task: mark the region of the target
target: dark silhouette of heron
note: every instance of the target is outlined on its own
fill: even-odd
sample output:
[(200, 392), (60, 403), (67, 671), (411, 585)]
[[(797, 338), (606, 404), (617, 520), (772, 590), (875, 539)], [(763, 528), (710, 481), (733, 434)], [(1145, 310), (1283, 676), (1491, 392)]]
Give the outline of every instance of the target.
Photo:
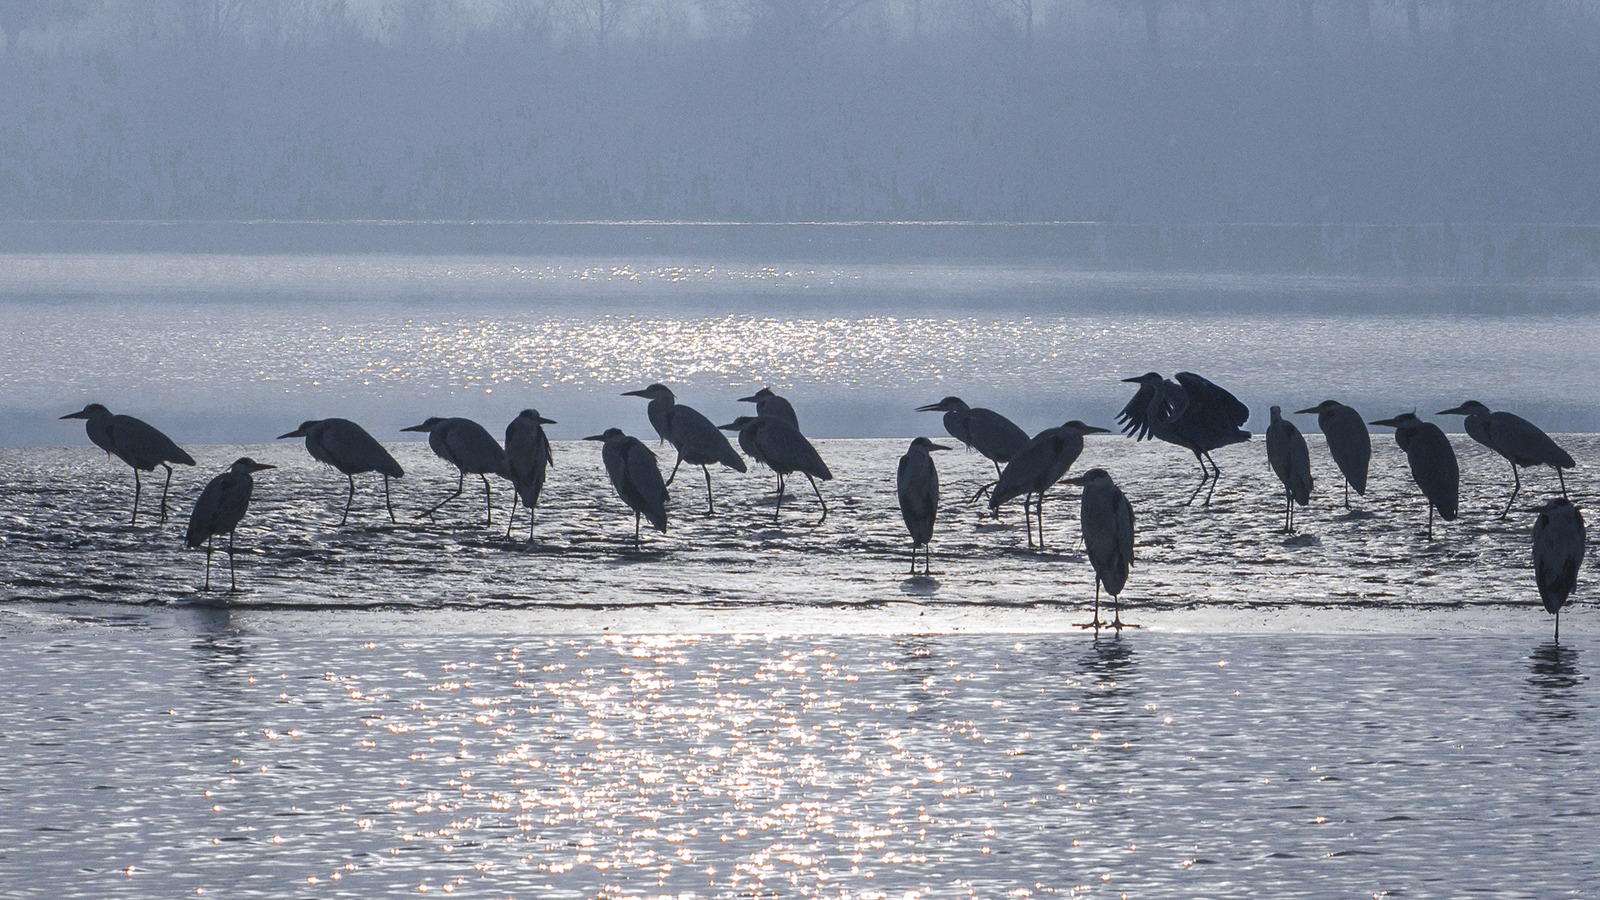
[(1457, 407), (1443, 411), (1438, 415), (1463, 415), (1465, 430), (1476, 442), (1490, 448), (1508, 461), (1514, 476), (1514, 490), (1499, 518), (1505, 519), (1520, 489), (1520, 475), (1517, 468), (1544, 464), (1556, 469), (1564, 498), (1566, 494), (1563, 469), (1574, 467), (1574, 459), (1542, 430), (1525, 419), (1507, 412), (1495, 412), (1479, 401), (1470, 400)]
[(1132, 509), (1124, 494), (1104, 469), (1095, 468), (1065, 482), (1083, 487), (1080, 505), (1080, 517), (1084, 546), (1096, 576), (1096, 592), (1093, 622), (1081, 627), (1092, 627), (1098, 632), (1103, 625), (1099, 613), (1099, 600), (1101, 587), (1114, 598), (1115, 606), (1113, 627), (1120, 631), (1125, 626), (1120, 620), (1120, 595), (1132, 567), (1135, 521)]
[(1271, 419), (1265, 438), (1269, 464), (1283, 485), (1286, 495), (1285, 533), (1293, 533), (1293, 508), (1295, 504), (1306, 507), (1313, 487), (1308, 448), (1305, 439), (1296, 426), (1282, 418), (1281, 406), (1271, 406)]
[(1038, 549), (1044, 550), (1042, 503), (1044, 493), (1062, 478), (1082, 452), (1084, 434), (1109, 432), (1105, 429), (1072, 420), (1060, 426), (1043, 430), (1017, 452), (1003, 470), (990, 495), (989, 504), (991, 511), (997, 511), (1001, 505), (1019, 496), (1024, 496), (1025, 523), (1029, 529), (1028, 540), (1030, 548), (1034, 546), (1033, 531), (1028, 508), (1031, 497), (1037, 514), (1039, 534)]
[(209, 591), (209, 572), (213, 537), (225, 533), (229, 538), (227, 550), (230, 567), (230, 590), (236, 590), (234, 533), (247, 510), (253, 490), (253, 472), (276, 468), (269, 464), (258, 463), (247, 456), (235, 461), (228, 470), (211, 479), (201, 493), (192, 512), (185, 538), (185, 545), (189, 550), (205, 546), (206, 562), (204, 590)]
[(518, 497), (530, 512), (530, 525), (529, 540), (533, 538), (534, 521), (541, 492), (545, 482), (547, 467), (553, 463), (552, 451), (542, 425), (557, 423), (541, 416), (537, 410), (525, 409), (506, 427), (505, 448), (509, 476), (514, 487), (513, 504), (508, 520), (507, 538), (511, 534)]
[(936, 519), (939, 496), (938, 472), (929, 452), (951, 449), (924, 437), (916, 437), (899, 461), (897, 473), (897, 492), (900, 510), (913, 543), (910, 574), (916, 574), (915, 565), (918, 547), (923, 548), (924, 573), (928, 573), (931, 562), (930, 544)]
[(651, 423), (661, 437), (673, 445), (677, 452), (678, 458), (665, 484), (671, 484), (680, 465), (685, 462), (702, 467), (705, 476), (709, 514), (714, 512), (709, 464), (719, 463), (738, 472), (747, 472), (747, 466), (726, 438), (709, 419), (691, 407), (676, 403), (672, 390), (657, 382), (641, 390), (624, 392), (623, 396), (638, 396), (650, 399), (647, 411)]
[(1022, 429), (1004, 416), (987, 408), (972, 408), (956, 396), (947, 396), (937, 403), (917, 407), (915, 411), (938, 411), (944, 413), (943, 424), (950, 435), (993, 462), (998, 479), (1004, 465), (1012, 460), (1031, 440)]
[(1459, 465), (1449, 440), (1438, 426), (1421, 420), (1413, 413), (1404, 413), (1392, 418), (1374, 421), (1368, 424), (1395, 427), (1395, 441), (1406, 454), (1413, 478), (1429, 502), (1428, 537), (1433, 538), (1432, 522), (1435, 509), (1445, 521), (1455, 520), (1458, 510), (1459, 482)]
[(354, 475), (376, 471), (383, 475), (386, 507), (392, 522), (396, 522), (390, 494), (389, 479), (403, 477), (404, 470), (388, 451), (360, 425), (343, 418), (303, 421), (296, 430), (280, 435), (278, 439), (303, 437), (308, 451), (316, 460), (332, 466), (347, 476), (349, 488), (340, 526), (346, 525), (355, 489)]
[(163, 433), (141, 420), (127, 415), (114, 415), (102, 404), (90, 403), (80, 411), (64, 415), (60, 419), (85, 419), (87, 433), (92, 442), (110, 455), (114, 455), (134, 469), (136, 490), (130, 524), (136, 524), (142, 485), (139, 472), (152, 472), (158, 464), (167, 470), (160, 507), (160, 525), (167, 520), (167, 497), (173, 470), (171, 463), (194, 466), (196, 461)]
[(1533, 545), (1532, 550), (1537, 588), (1545, 610), (1556, 616), (1555, 640), (1559, 641), (1559, 613), (1576, 585), (1577, 574), (1582, 562), (1586, 546), (1585, 526), (1580, 512), (1566, 497), (1550, 500), (1541, 507), (1533, 531)]
[(816, 483), (818, 479), (831, 480), (833, 475), (812, 444), (799, 432), (780, 419), (740, 416), (731, 423), (717, 427), (723, 430), (737, 431), (740, 444), (759, 462), (774, 471), (778, 478), (774, 518), (777, 522), (784, 491), (784, 477), (797, 471), (805, 474), (812, 486), (822, 508), (822, 515), (816, 524), (821, 525), (827, 520), (828, 508)]
[(1325, 437), (1329, 451), (1345, 480), (1344, 495), (1344, 506), (1350, 509), (1349, 492), (1353, 486), (1358, 495), (1364, 496), (1371, 455), (1371, 441), (1367, 425), (1358, 412), (1350, 407), (1333, 400), (1325, 400), (1317, 406), (1297, 411), (1296, 414), (1317, 414), (1319, 428)]
[(417, 515), (416, 518), (430, 517), (444, 505), (460, 496), (464, 489), (464, 478), (467, 473), (479, 474), (485, 486), (486, 496), (486, 525), (492, 525), (492, 497), (488, 473), (511, 479), (505, 451), (483, 426), (470, 419), (455, 417), (430, 417), (421, 424), (400, 429), (407, 432), (427, 432), (430, 447), (437, 456), (457, 468), (459, 473), (457, 489), (433, 507)]
[(1142, 386), (1118, 417), (1124, 432), (1140, 440), (1153, 437), (1190, 449), (1202, 469), (1202, 480), (1185, 504), (1189, 506), (1209, 479), (1211, 487), (1204, 503), (1208, 506), (1221, 471), (1211, 456), (1211, 450), (1235, 443), (1248, 441), (1251, 435), (1240, 427), (1249, 419), (1249, 408), (1229, 392), (1195, 373), (1182, 372), (1175, 374), (1176, 382), (1149, 371), (1144, 375), (1122, 380)]
[(739, 402), (748, 402), (755, 403), (757, 416), (782, 420), (798, 431), (799, 427), (797, 416), (790, 402), (767, 387), (763, 387), (752, 396), (738, 398)]
[(649, 519), (654, 527), (665, 535), (668, 526), (667, 511), (668, 493), (660, 472), (655, 454), (639, 440), (627, 435), (617, 428), (609, 428), (602, 435), (588, 436), (584, 440), (603, 442), (602, 460), (610, 480), (621, 499), (635, 512), (635, 549), (641, 546), (640, 532), (641, 516)]

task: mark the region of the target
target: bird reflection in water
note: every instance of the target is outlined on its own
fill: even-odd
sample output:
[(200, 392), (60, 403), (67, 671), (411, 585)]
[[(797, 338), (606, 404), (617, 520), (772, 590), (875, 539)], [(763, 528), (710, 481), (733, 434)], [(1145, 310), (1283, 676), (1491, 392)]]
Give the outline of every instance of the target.
[(1526, 700), (1518, 706), (1520, 715), (1532, 725), (1541, 753), (1574, 754), (1583, 752), (1582, 746), (1586, 743), (1574, 729), (1583, 730), (1584, 702), (1577, 690), (1588, 677), (1580, 671), (1578, 664), (1579, 651), (1570, 645), (1547, 641), (1538, 645), (1528, 657), (1529, 671), (1524, 692)]
[(1528, 678), (1529, 685), (1537, 690), (1552, 693), (1569, 690), (1578, 686), (1585, 678), (1578, 669), (1578, 650), (1570, 645), (1565, 645), (1547, 641), (1536, 647), (1530, 657), (1530, 674)]

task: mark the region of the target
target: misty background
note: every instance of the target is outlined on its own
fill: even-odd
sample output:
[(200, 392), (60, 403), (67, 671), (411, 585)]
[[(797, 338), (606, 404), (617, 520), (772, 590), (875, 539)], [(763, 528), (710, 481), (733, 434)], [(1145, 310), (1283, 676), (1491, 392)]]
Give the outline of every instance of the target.
[(0, 208), (9, 219), (459, 219), (763, 221), (1083, 221), (1113, 224), (1324, 223), (1593, 223), (1600, 219), (1600, 0), (587, 0), (0, 0)]

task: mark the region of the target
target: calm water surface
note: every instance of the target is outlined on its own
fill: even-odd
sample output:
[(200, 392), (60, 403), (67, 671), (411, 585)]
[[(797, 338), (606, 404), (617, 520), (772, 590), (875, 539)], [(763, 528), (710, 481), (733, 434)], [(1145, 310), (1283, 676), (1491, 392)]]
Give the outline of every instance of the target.
[(1598, 817), (1596, 642), (1481, 636), (1436, 637), (1044, 636), (607, 637), (445, 636), (376, 639), (238, 632), (220, 615), (212, 633), (31, 632), (0, 640), (0, 668), (13, 701), (0, 708), (0, 897), (361, 896), (431, 893), (479, 897), (1215, 897), (1224, 896), (1589, 897), (1600, 889), (1593, 839)]

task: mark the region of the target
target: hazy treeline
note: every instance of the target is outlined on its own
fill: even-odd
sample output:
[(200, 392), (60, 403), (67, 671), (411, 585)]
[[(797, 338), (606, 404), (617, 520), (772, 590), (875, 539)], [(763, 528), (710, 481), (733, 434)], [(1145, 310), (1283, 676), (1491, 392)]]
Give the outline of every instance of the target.
[(0, 0), (0, 215), (12, 218), (393, 218), (799, 220), (965, 219), (1136, 222), (1599, 222), (1600, 0), (738, 0)]

